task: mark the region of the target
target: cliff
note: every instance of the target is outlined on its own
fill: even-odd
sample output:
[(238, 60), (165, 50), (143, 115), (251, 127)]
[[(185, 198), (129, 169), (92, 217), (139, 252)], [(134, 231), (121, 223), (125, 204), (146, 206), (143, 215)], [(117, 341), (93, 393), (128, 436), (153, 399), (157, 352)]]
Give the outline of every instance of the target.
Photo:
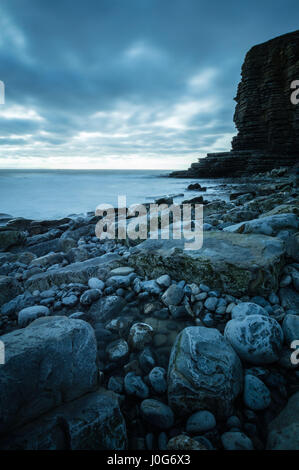
[(292, 104), (290, 97), (292, 92), (290, 86), (293, 80), (299, 80), (299, 30), (252, 47), (246, 55), (237, 92), (234, 119), (238, 132), (232, 141), (232, 150), (228, 152), (209, 154), (192, 165), (187, 172), (175, 172), (172, 176), (190, 177), (235, 176), (270, 170), (276, 167), (291, 166), (299, 161), (299, 105)]

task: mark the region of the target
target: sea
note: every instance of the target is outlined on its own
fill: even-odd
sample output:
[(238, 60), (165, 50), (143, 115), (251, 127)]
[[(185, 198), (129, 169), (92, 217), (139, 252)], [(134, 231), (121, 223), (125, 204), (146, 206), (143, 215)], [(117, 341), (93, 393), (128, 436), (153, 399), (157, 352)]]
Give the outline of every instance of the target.
[[(18, 217), (30, 218), (37, 220), (58, 218), (69, 216), (82, 215), (95, 210), (99, 204), (110, 204), (117, 208), (118, 196), (126, 196), (127, 206), (138, 203), (152, 202), (156, 199), (165, 195), (174, 197), (174, 202), (179, 203), (185, 199), (189, 199), (199, 194), (186, 189), (188, 185), (196, 181), (192, 179), (168, 178), (169, 171), (162, 170), (42, 170), (0, 169), (0, 213)], [(200, 184), (207, 187), (207, 191), (203, 195), (207, 200), (222, 199), (227, 199), (227, 193), (218, 180), (209, 180), (201, 179)]]

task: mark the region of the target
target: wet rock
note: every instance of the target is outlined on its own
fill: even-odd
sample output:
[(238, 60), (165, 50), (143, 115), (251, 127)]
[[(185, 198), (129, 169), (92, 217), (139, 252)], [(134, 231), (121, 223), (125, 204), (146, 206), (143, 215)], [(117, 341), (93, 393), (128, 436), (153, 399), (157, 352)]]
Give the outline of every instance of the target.
[(207, 447), (203, 444), (193, 439), (186, 435), (182, 434), (181, 434), (170, 439), (167, 446), (168, 450), (180, 450), (184, 451), (193, 450), (207, 450)]
[(286, 345), (290, 345), (292, 341), (297, 340), (299, 340), (299, 315), (295, 315), (289, 314), (287, 315), (286, 315), (283, 321), (282, 327)]
[(141, 377), (137, 375), (133, 372), (128, 372), (125, 377), (124, 382), (125, 390), (128, 395), (130, 395), (143, 399), (147, 398), (149, 395), (149, 391), (148, 387), (143, 381)]
[(149, 375), (149, 381), (154, 391), (159, 394), (165, 393), (167, 389), (166, 372), (164, 368), (160, 367), (154, 367), (151, 371)]
[(89, 278), (97, 276), (100, 270), (105, 271), (121, 259), (119, 255), (112, 253), (107, 254), (90, 259), (81, 262), (73, 263), (63, 268), (59, 268), (55, 270), (46, 272), (32, 277), (26, 281), (25, 286), (30, 292), (36, 289), (43, 290), (49, 289), (53, 285), (57, 285), (73, 283), (82, 283), (84, 284), (88, 282)]
[(134, 270), (132, 267), (126, 266), (122, 266), (111, 270), (110, 272), (110, 276), (128, 276), (134, 272)]
[(284, 409), (281, 412), (268, 426), (268, 430), (267, 449), (272, 450), (298, 450), (299, 446), (299, 392), (292, 395)]
[(168, 402), (175, 412), (182, 415), (190, 415), (190, 412), (202, 409), (210, 411), (220, 417), (231, 415), (234, 401), (242, 389), (242, 368), (240, 360), (228, 342), (217, 330), (200, 326), (198, 327), (187, 327), (178, 335), (171, 353), (168, 372)]
[(163, 403), (157, 400), (153, 399), (145, 399), (141, 404), (140, 408), (141, 414), (146, 421), (151, 424), (161, 429), (168, 429), (172, 427), (174, 423), (174, 416), (173, 412), (170, 407)]
[(8, 276), (1, 276), (0, 274), (0, 307), (11, 300), (19, 294), (21, 290), (19, 285), (17, 281), (13, 278)]
[(296, 311), (299, 312), (299, 293), (292, 289), (288, 287), (284, 288), (279, 289), (279, 295), (281, 303), (281, 306), (287, 310), (291, 309)]
[(26, 328), (3, 335), (0, 339), (5, 343), (6, 362), (0, 368), (0, 433), (4, 433), (13, 427), (25, 424), (64, 402), (73, 400), (88, 392), (93, 391), (97, 383), (96, 344), (94, 333), (91, 326), (80, 320), (71, 320), (64, 317), (44, 317), (36, 320)]
[(14, 230), (6, 230), (1, 227), (0, 230), (0, 250), (6, 250), (11, 247), (14, 246), (23, 244), (25, 242), (26, 238), (24, 233), (20, 231)]
[(251, 233), (268, 235), (271, 236), (275, 236), (282, 230), (287, 230), (296, 231), (299, 226), (298, 217), (294, 214), (280, 214), (243, 222), (224, 228), (224, 231), (247, 234)]
[(275, 319), (261, 315), (250, 315), (246, 317), (236, 318), (228, 322), (225, 328), (224, 335), (241, 359), (253, 364), (267, 364), (278, 361), (283, 342), (283, 333), (279, 324)]
[(195, 434), (200, 433), (204, 433), (212, 429), (216, 426), (216, 420), (214, 416), (211, 412), (206, 410), (202, 410), (195, 413), (190, 416), (187, 421), (186, 425), (186, 429), (187, 433)]
[(99, 299), (102, 293), (99, 289), (88, 289), (81, 295), (80, 299), (80, 303), (83, 305), (90, 305), (94, 302)]
[(127, 356), (129, 352), (129, 350), (127, 342), (123, 339), (119, 339), (109, 344), (106, 350), (106, 352), (110, 361), (115, 362), (124, 361), (124, 360)]
[(251, 439), (247, 437), (244, 433), (237, 431), (231, 431), (223, 434), (222, 433), (221, 440), (222, 444), (225, 450), (253, 450), (254, 448)]
[(157, 284), (161, 287), (165, 287), (165, 288), (169, 287), (171, 283), (171, 279), (169, 275), (165, 274), (156, 279)]
[(62, 304), (67, 307), (70, 308), (74, 307), (77, 303), (78, 301), (78, 297), (76, 295), (72, 294), (73, 295), (68, 295), (62, 298)]
[(136, 350), (143, 350), (145, 346), (151, 343), (153, 335), (154, 330), (151, 326), (145, 323), (136, 323), (131, 327), (130, 331), (128, 341), (131, 347)]
[(164, 293), (162, 296), (162, 300), (163, 302), (166, 306), (175, 305), (179, 305), (182, 300), (184, 296), (184, 289), (176, 284), (172, 284)]
[(107, 322), (120, 315), (122, 311), (126, 304), (125, 300), (121, 296), (111, 295), (113, 296), (104, 297), (93, 303), (89, 310), (89, 314), (94, 321), (101, 322)]
[(283, 242), (275, 238), (262, 235), (221, 232), (206, 232), (202, 248), (197, 250), (184, 250), (184, 240), (156, 240), (148, 239), (132, 249), (132, 253), (129, 261), (139, 274), (143, 275), (158, 276), (167, 273), (174, 279), (179, 280), (183, 279), (187, 282), (205, 283), (212, 287), (233, 295), (256, 294), (265, 295), (277, 290), (279, 277), (285, 250)]
[(94, 277), (95, 278), (90, 278), (88, 281), (88, 285), (90, 289), (97, 289), (102, 291), (104, 289), (105, 285), (103, 281), (99, 279)]
[(249, 315), (254, 315), (258, 314), (260, 315), (269, 316), (268, 312), (262, 307), (259, 305), (252, 302), (242, 302), (234, 306), (231, 311), (231, 315), (232, 319), (243, 317), (245, 317)]
[(250, 374), (246, 374), (244, 381), (244, 390), (243, 399), (246, 406), (248, 408), (255, 411), (259, 411), (268, 408), (271, 402), (271, 395), (269, 390), (263, 382), (257, 377)]
[(17, 449), (24, 450), (125, 450), (127, 447), (127, 437), (125, 421), (119, 407), (118, 401), (116, 395), (101, 388), (98, 392), (90, 393), (67, 404), (63, 405), (48, 413), (33, 422), (15, 431), (6, 439), (0, 441), (0, 449), (13, 450)]
[(23, 309), (18, 313), (18, 324), (20, 328), (24, 328), (25, 327), (30, 323), (40, 317), (50, 316), (50, 311), (48, 307), (41, 305), (37, 305), (35, 306), (30, 306)]

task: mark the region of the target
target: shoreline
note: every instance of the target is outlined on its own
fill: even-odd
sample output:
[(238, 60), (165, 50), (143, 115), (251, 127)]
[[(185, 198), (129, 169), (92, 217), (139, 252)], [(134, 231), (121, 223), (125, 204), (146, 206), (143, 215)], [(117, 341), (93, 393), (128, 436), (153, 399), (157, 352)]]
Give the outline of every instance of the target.
[[(219, 200), (207, 202), (205, 192), (194, 190), (187, 195), (203, 198), (204, 224), (204, 247), (192, 253), (181, 249), (176, 240), (149, 240), (140, 242), (100, 240), (95, 236), (96, 217), (93, 212), (83, 217), (35, 221), (17, 218), (0, 227), (0, 337), (7, 353), (7, 362), (0, 366), (0, 375), (17, 399), (8, 407), (9, 394), (4, 392), (0, 410), (3, 416), (0, 449), (30, 448), (34, 446), (64, 448), (58, 437), (62, 430), (56, 428), (57, 418), (62, 416), (73, 439), (72, 449), (82, 445), (84, 422), (82, 407), (87, 410), (90, 421), (85, 446), (100, 445), (102, 449), (146, 449), (150, 450), (201, 449), (270, 449), (282, 442), (287, 445), (289, 437), (278, 431), (273, 419), (297, 405), (291, 397), (299, 391), (298, 368), (291, 362), (292, 352), (291, 343), (299, 332), (299, 221), (298, 187), (294, 178), (273, 173), (252, 178), (250, 185), (238, 181), (239, 187), (229, 187), (229, 201)], [(51, 433), (51, 443), (45, 444), (45, 434)], [(35, 405), (37, 385), (40, 405)], [(55, 369), (65, 377), (63, 385)], [(101, 441), (94, 445), (95, 432)], [(77, 431), (72, 426), (72, 420), (77, 420)], [(66, 371), (74, 366), (71, 377)], [(74, 348), (67, 349), (70, 340)]]

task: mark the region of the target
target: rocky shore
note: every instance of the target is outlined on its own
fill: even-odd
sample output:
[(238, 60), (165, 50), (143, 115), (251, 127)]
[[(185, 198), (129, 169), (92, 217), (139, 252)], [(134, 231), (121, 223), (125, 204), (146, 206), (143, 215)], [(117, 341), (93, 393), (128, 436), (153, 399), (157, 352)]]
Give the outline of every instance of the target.
[(148, 240), (133, 243), (99, 239), (94, 235), (97, 218), (92, 212), (83, 217), (37, 221), (1, 215), (0, 233), (0, 338), (5, 348), (5, 361), (0, 366), (0, 449), (127, 449), (194, 450), (219, 449), (234, 450), (299, 449), (299, 357), (292, 343), (299, 340), (299, 202), (297, 181), (282, 171), (273, 171), (242, 182), (232, 190), (227, 186), (231, 201), (220, 200), (209, 202), (198, 186), (191, 188), (195, 197), (202, 197), (204, 212), (204, 244), (201, 250), (183, 251), (180, 240)]

